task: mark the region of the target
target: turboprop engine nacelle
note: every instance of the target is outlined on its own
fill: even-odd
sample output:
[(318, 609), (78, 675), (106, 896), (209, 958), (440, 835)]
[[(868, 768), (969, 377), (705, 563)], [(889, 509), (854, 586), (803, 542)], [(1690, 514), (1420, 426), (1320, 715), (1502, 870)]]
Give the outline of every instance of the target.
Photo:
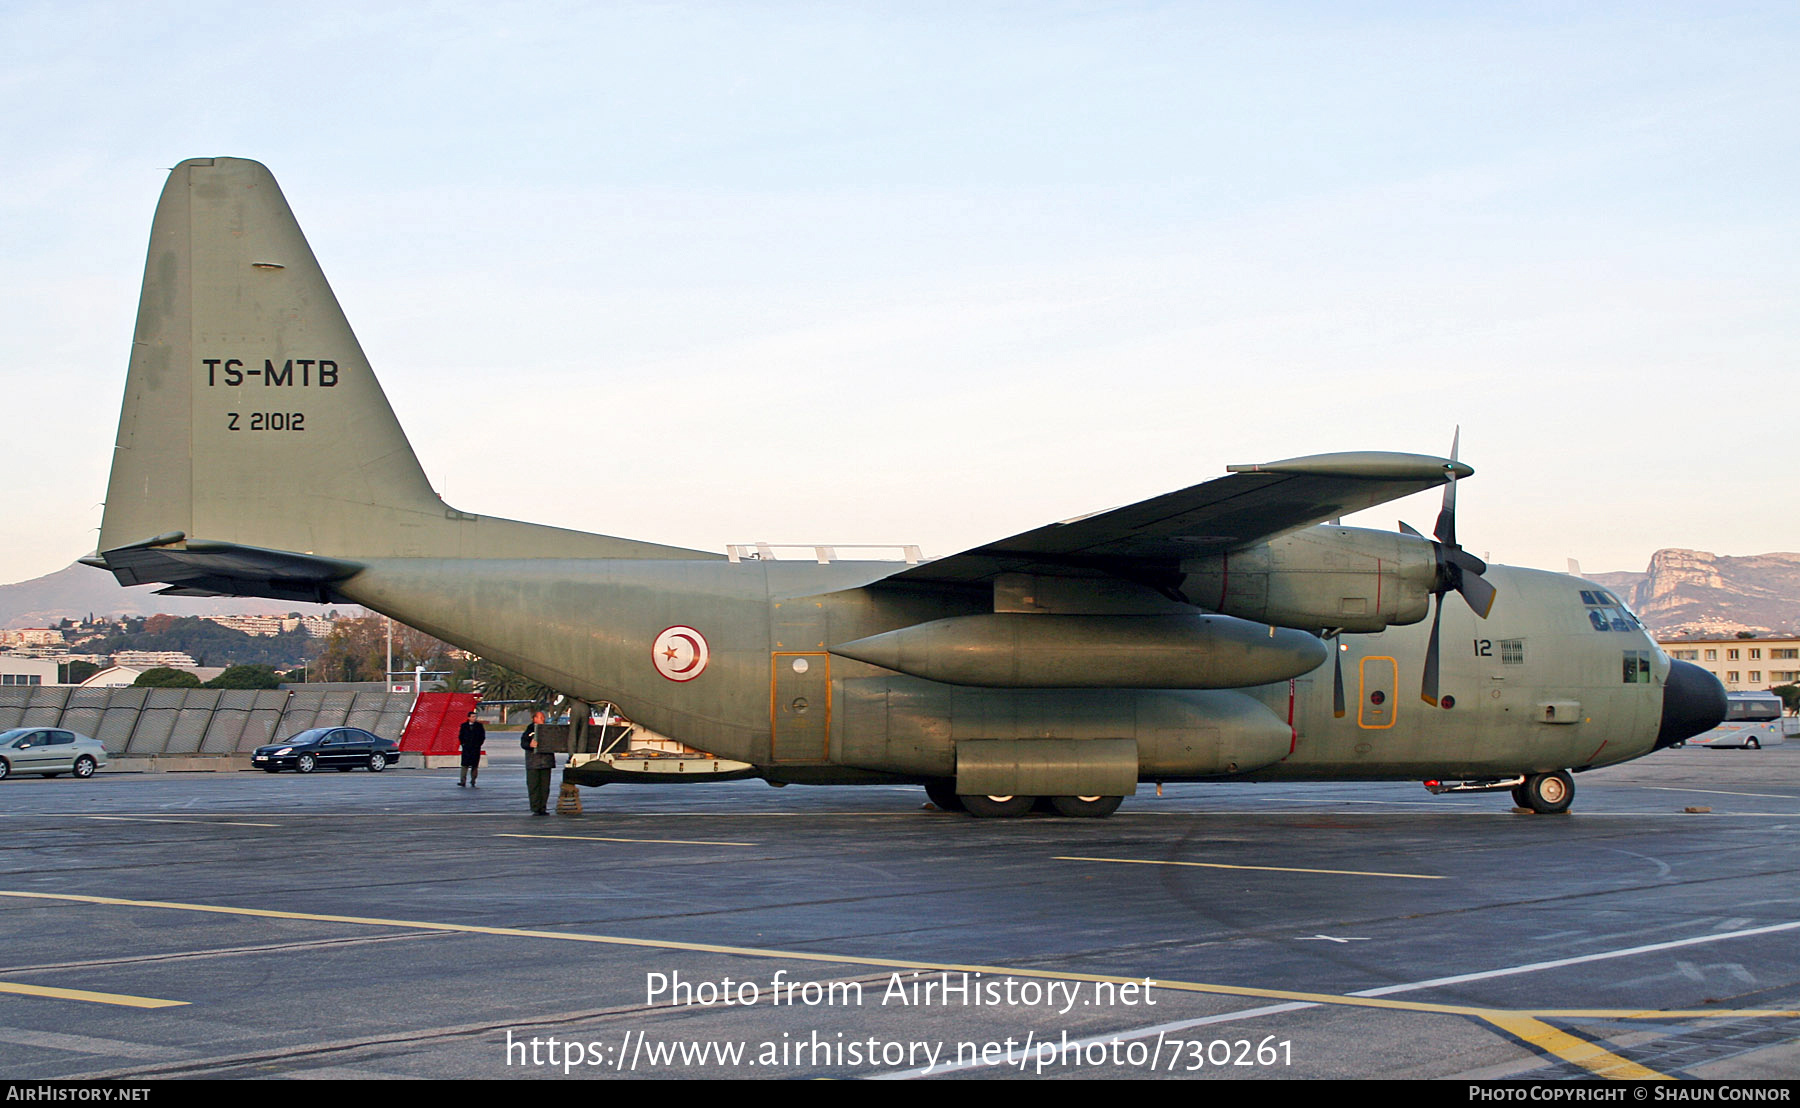
[(1291, 628), (1335, 628), (1358, 633), (1379, 632), (1391, 624), (1407, 625), (1425, 619), (1439, 570), (1432, 542), (1407, 534), (1325, 524), (1288, 533), (1266, 542), (1219, 555), (1183, 560), (1183, 593), (1192, 604), (1234, 616)]
[(1311, 634), (1202, 613), (1159, 615), (1072, 615), (995, 613), (945, 618), (831, 647), (831, 653), (917, 677), (955, 685), (1012, 688), (1222, 689), (1255, 686), (1286, 680), (1317, 669), (1330, 655), (1324, 644)]

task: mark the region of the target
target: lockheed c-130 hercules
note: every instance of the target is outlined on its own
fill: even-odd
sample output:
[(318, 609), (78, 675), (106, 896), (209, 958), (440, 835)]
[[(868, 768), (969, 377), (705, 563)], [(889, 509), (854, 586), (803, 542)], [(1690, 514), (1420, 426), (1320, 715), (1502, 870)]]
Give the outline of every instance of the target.
[[(128, 584), (165, 582), (165, 592), (360, 603), (591, 704), (610, 700), (636, 722), (712, 755), (717, 776), (761, 777), (774, 784), (921, 783), (939, 804), (983, 816), (1014, 816), (1043, 805), (1069, 816), (1109, 814), (1143, 782), (1242, 780), (1424, 780), (1441, 788), (1510, 789), (1517, 803), (1541, 812), (1566, 810), (1574, 793), (1569, 772), (1626, 761), (1714, 727), (1726, 710), (1722, 687), (1701, 668), (1668, 658), (1609, 591), (1573, 576), (1482, 563), (1456, 543), (1454, 485), (1473, 471), (1453, 457), (1347, 452), (1230, 468), (1226, 476), (1121, 508), (1049, 525), (937, 560), (910, 562), (742, 558), (470, 514), (448, 506), (434, 493), (273, 176), (258, 162), (220, 158), (187, 160), (172, 171), (156, 211), (98, 550), (89, 560)], [(1339, 526), (1341, 515), (1441, 485), (1447, 491), (1434, 536)], [(603, 755), (575, 758), (565, 777), (586, 784), (638, 778)]]

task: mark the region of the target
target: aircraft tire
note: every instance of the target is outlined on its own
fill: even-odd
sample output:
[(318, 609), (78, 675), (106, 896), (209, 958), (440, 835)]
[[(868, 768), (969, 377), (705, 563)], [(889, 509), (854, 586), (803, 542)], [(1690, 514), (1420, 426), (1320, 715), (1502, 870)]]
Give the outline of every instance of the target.
[(941, 810), (951, 812), (959, 812), (964, 811), (962, 800), (954, 791), (953, 783), (947, 779), (937, 779), (925, 785), (925, 790), (931, 802)]
[(999, 796), (963, 795), (958, 797), (967, 813), (978, 818), (1014, 818), (1023, 816), (1031, 810), (1036, 798), (1028, 796)]
[(1050, 802), (1055, 811), (1064, 817), (1079, 818), (1105, 818), (1111, 816), (1120, 806), (1124, 798), (1120, 796), (1060, 796), (1050, 798)]
[(1529, 799), (1525, 784), (1521, 784), (1512, 788), (1511, 793), (1512, 798), (1516, 806), (1522, 808), (1529, 807)]
[(1568, 772), (1559, 770), (1552, 773), (1529, 775), (1522, 787), (1526, 797), (1524, 806), (1539, 814), (1555, 814), (1567, 811), (1572, 802), (1574, 794), (1573, 782)]

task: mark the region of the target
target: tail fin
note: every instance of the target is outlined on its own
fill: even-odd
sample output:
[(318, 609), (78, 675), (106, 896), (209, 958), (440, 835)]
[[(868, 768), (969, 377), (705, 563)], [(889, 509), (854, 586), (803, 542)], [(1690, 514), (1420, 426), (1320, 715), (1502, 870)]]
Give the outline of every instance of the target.
[(108, 551), (256, 549), (342, 559), (397, 557), (708, 557), (698, 552), (470, 515), (451, 509), (434, 493), (272, 174), (255, 161), (220, 158), (187, 160), (172, 170), (155, 215), (98, 551), (104, 561)]

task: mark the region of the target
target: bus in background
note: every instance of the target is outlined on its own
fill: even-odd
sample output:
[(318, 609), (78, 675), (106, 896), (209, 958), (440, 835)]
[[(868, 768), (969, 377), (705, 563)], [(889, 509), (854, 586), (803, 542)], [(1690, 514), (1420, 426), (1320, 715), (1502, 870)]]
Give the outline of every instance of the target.
[(1754, 749), (1781, 744), (1784, 740), (1784, 703), (1777, 694), (1766, 691), (1734, 691), (1727, 693), (1728, 709), (1724, 722), (1717, 728), (1688, 740), (1691, 745), (1710, 747)]

